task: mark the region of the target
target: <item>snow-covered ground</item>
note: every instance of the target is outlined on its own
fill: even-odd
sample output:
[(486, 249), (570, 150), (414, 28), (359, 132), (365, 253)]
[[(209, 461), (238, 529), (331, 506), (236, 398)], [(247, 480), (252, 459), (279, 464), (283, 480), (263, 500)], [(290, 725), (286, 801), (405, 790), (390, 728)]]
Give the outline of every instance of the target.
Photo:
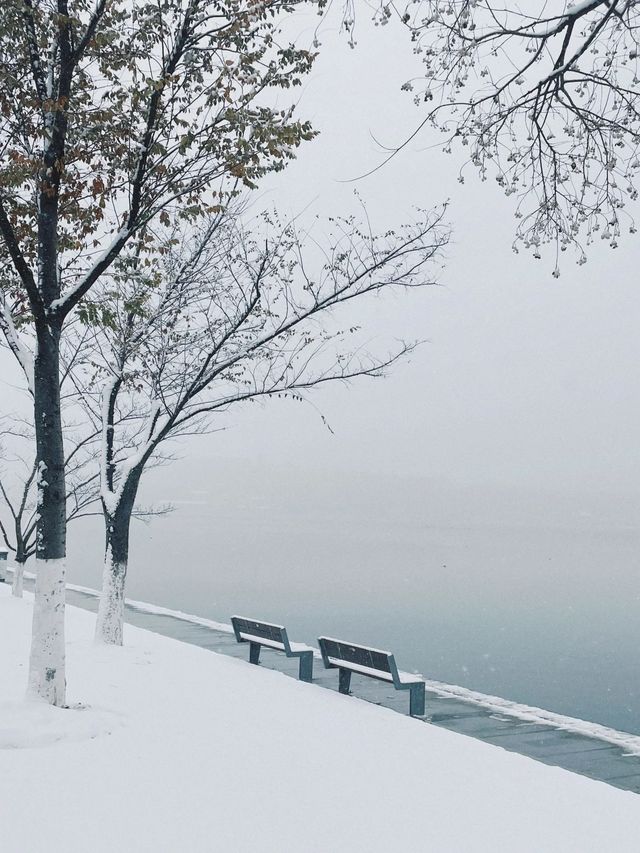
[(32, 601), (12, 599), (6, 586), (0, 584), (0, 850), (5, 853), (214, 853), (228, 850), (267, 853), (392, 853), (404, 849), (450, 853), (512, 853), (637, 853), (640, 797), (470, 739), (227, 657), (127, 626), (124, 648), (95, 647), (92, 642), (94, 615), (75, 608), (67, 609), (69, 702), (79, 704), (69, 711), (23, 701)]

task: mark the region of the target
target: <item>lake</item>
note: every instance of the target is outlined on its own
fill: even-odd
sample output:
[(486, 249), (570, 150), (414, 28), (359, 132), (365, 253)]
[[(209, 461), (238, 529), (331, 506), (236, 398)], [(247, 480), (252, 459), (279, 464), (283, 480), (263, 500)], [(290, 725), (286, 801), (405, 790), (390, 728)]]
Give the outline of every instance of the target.
[[(284, 469), (244, 466), (215, 460), (220, 480), (191, 472), (184, 487), (175, 483), (174, 512), (147, 525), (135, 524), (127, 595), (225, 622), (233, 612), (285, 623), (293, 639), (312, 643), (320, 633), (392, 650), (402, 669), (415, 670), (431, 678), (640, 734), (640, 529), (633, 524), (637, 503), (607, 496), (515, 494), (511, 490), (380, 476), (311, 471), (293, 476)], [(96, 556), (102, 539), (99, 519), (74, 530), (70, 555), (70, 580), (97, 587), (101, 567), (85, 558), (90, 544)]]

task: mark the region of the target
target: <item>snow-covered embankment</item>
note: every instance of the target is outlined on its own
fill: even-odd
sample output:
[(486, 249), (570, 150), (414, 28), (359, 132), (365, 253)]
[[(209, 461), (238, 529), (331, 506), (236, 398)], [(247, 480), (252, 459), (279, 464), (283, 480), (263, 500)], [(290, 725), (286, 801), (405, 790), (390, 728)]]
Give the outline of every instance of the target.
[(0, 586), (0, 848), (5, 853), (163, 853), (259, 850), (263, 853), (386, 853), (404, 848), (445, 853), (480, 851), (527, 853), (629, 853), (637, 851), (640, 797), (416, 721), (375, 706), (294, 681), (282, 675), (128, 626), (124, 648), (93, 646), (94, 615), (71, 607), (67, 615), (69, 700), (82, 705), (67, 711), (24, 702), (32, 598), (12, 599), (7, 587)]

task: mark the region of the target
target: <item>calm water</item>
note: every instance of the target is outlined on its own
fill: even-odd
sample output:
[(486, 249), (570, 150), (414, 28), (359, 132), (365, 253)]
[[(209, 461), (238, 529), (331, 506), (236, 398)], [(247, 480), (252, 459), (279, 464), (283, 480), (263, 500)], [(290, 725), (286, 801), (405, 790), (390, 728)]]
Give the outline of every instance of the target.
[[(319, 632), (390, 649), (403, 669), (415, 669), (430, 677), (640, 734), (640, 528), (624, 521), (611, 501), (581, 502), (566, 496), (528, 496), (517, 501), (504, 492), (366, 477), (324, 478), (318, 471), (300, 479), (275, 471), (252, 471), (221, 477), (224, 488), (207, 487), (180, 492), (174, 513), (148, 526), (136, 526), (128, 595), (223, 621), (235, 612), (286, 623), (295, 639), (312, 643)], [(71, 580), (97, 586), (100, 567), (79, 557), (101, 539), (99, 524), (77, 529), (71, 556)], [(629, 519), (637, 507), (627, 506)]]

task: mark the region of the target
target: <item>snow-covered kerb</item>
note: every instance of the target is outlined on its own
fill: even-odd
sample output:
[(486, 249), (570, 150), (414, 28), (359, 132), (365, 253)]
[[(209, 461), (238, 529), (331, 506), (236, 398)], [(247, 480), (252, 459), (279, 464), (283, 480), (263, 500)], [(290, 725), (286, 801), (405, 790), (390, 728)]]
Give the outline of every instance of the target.
[(605, 741), (621, 748), (630, 754), (640, 755), (640, 736), (620, 731), (595, 723), (578, 719), (471, 690), (463, 687), (425, 679), (426, 689), (444, 698), (452, 698), (507, 716), (521, 720)]
[[(640, 736), (610, 728), (606, 726), (575, 718), (461, 687), (425, 678), (417, 673), (411, 674), (424, 678), (427, 691), (442, 697), (455, 699), (505, 716), (604, 741), (621, 748), (633, 755), (640, 755)], [(125, 599), (126, 605), (130, 608), (152, 615), (170, 617), (226, 633), (234, 633), (231, 625), (184, 612), (131, 599)], [(101, 593), (93, 588), (72, 584), (67, 584), (68, 589), (99, 598)], [(32, 579), (33, 575), (25, 571), (25, 578)], [(314, 650), (316, 658), (321, 658), (319, 651)], [(9, 566), (9, 573), (14, 570)]]

